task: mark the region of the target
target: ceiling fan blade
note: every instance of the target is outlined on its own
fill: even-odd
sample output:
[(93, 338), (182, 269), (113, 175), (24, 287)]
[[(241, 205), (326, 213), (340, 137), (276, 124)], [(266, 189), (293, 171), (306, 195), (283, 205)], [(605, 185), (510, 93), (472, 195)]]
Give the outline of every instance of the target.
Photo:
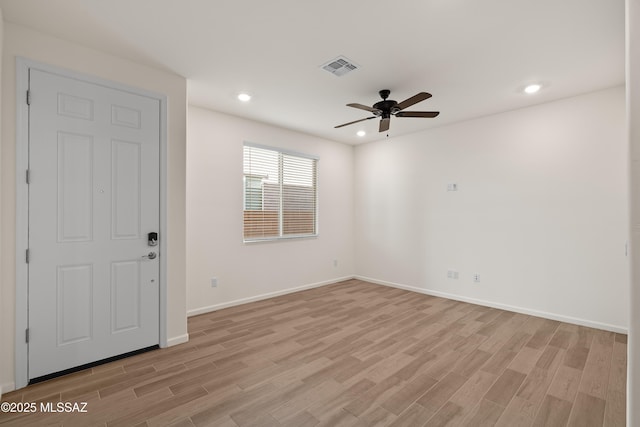
[(339, 128), (353, 124), (367, 120), (369, 120), (375, 118), (376, 118), (376, 116), (372, 116), (366, 118), (350, 122), (333, 127), (335, 128)]
[(405, 112), (401, 111), (397, 113), (396, 112), (396, 117), (407, 117), (428, 118), (433, 118), (439, 115), (439, 112), (429, 112), (415, 111)]
[(427, 99), (431, 97), (432, 95), (428, 93), (424, 92), (421, 92), (397, 104), (396, 107), (400, 110), (402, 110), (417, 103)]
[(347, 106), (364, 110), (368, 111), (373, 113), (380, 112), (380, 110), (361, 104), (357, 103), (349, 103), (351, 104), (347, 104)]
[(379, 132), (384, 132), (388, 130), (389, 128), (390, 122), (390, 118), (384, 118), (382, 119), (381, 119), (379, 127)]

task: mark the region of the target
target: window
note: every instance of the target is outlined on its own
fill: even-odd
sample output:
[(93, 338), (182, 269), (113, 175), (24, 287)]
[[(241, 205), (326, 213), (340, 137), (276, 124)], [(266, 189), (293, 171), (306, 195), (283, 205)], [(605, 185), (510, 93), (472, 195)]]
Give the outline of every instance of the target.
[(244, 228), (244, 241), (267, 240), (285, 238), (315, 236), (317, 232), (317, 159), (312, 157), (251, 144), (245, 143), (244, 148), (243, 172)]

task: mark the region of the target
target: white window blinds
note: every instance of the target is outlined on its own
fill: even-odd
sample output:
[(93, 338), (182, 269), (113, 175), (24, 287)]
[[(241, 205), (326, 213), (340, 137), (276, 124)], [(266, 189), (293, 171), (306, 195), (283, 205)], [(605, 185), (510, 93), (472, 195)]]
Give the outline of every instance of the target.
[(245, 143), (243, 164), (244, 182), (244, 241), (313, 236), (317, 234), (317, 159), (300, 155)]

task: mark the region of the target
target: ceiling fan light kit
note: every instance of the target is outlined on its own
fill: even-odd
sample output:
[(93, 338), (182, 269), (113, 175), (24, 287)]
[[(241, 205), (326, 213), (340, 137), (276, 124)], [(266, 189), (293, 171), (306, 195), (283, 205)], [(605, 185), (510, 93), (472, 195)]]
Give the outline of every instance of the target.
[(432, 95), (426, 92), (421, 92), (399, 103), (397, 101), (388, 99), (391, 91), (387, 89), (379, 90), (379, 94), (382, 100), (376, 103), (371, 107), (362, 104), (354, 103), (347, 104), (347, 106), (371, 112), (373, 116), (335, 126), (335, 128), (339, 128), (374, 118), (380, 118), (379, 128), (379, 132), (384, 132), (389, 129), (391, 116), (402, 117), (427, 118), (433, 118), (438, 116), (439, 112), (427, 111), (402, 111), (406, 108), (431, 97)]

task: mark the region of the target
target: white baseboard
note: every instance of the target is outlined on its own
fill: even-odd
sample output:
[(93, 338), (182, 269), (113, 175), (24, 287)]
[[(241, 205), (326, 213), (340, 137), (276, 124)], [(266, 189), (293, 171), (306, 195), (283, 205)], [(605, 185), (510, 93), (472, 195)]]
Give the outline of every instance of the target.
[(329, 280), (287, 289), (283, 290), (259, 295), (218, 304), (212, 305), (190, 310), (187, 311), (187, 316), (190, 317), (211, 312), (230, 307), (280, 296), (304, 290), (315, 288), (347, 280), (353, 279), (356, 276), (345, 276), (347, 277), (337, 278)]
[(177, 345), (188, 342), (189, 338), (189, 334), (188, 333), (176, 337), (168, 338), (167, 341), (167, 347), (169, 347)]
[(628, 334), (628, 329), (621, 326), (608, 324), (579, 318), (520, 307), (467, 297), (463, 296), (406, 285), (356, 275), (355, 278), (361, 280), (377, 284), (411, 291), (424, 294), (475, 304), (538, 317), (565, 322), (582, 326), (624, 334)]

